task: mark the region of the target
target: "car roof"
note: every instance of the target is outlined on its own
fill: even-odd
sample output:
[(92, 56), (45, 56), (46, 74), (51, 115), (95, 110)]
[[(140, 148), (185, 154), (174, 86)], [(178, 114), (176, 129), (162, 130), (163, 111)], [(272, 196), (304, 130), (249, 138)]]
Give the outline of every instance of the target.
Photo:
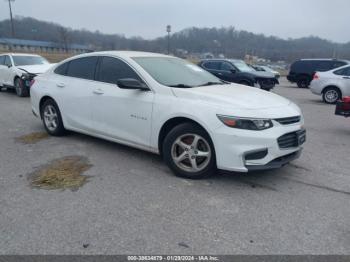
[(1, 53), (0, 56), (4, 55), (17, 56), (30, 56), (37, 57), (41, 57), (41, 56), (37, 54), (21, 53)]
[(83, 57), (96, 56), (115, 56), (123, 58), (127, 58), (144, 57), (173, 57), (167, 55), (156, 53), (147, 52), (133, 51), (103, 51), (99, 52), (95, 52), (87, 53), (72, 57), (73, 58)]
[(308, 59), (300, 59), (297, 61), (341, 61), (345, 62), (350, 63), (350, 61), (342, 59), (338, 59), (326, 58), (312, 58)]
[(241, 62), (244, 60), (240, 59), (219, 59), (221, 58), (216, 59), (212, 58), (214, 59), (204, 59), (200, 61), (203, 62), (214, 61), (212, 62), (216, 61), (220, 61), (233, 62)]

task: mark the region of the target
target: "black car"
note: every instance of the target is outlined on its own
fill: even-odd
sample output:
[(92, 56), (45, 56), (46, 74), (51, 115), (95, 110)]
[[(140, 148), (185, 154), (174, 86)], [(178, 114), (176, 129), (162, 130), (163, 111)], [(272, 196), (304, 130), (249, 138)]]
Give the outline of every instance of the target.
[(268, 72), (260, 72), (255, 70), (251, 67), (246, 64), (243, 60), (223, 59), (210, 59), (208, 60), (202, 60), (199, 64), (199, 66), (213, 74), (219, 78), (225, 81), (230, 82), (237, 83), (249, 86), (260, 86), (260, 88), (268, 91), (275, 87), (275, 85), (279, 83), (276, 77), (272, 73)]
[(323, 72), (327, 71), (349, 64), (349, 61), (333, 59), (302, 59), (292, 63), (290, 71), (287, 77), (288, 80), (293, 83), (297, 83), (298, 87), (303, 88), (308, 88), (313, 78), (314, 72)]

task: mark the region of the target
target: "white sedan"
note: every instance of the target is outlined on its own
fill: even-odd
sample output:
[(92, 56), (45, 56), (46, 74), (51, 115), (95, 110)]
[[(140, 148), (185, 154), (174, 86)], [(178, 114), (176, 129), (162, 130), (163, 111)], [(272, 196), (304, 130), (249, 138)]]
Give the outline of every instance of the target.
[(187, 61), (166, 55), (138, 52), (99, 52), (77, 56), (62, 62), (44, 74), (36, 78), (31, 91), (32, 110), (35, 115), (41, 118), (48, 133), (55, 136), (62, 136), (67, 129), (127, 145), (162, 155), (166, 163), (176, 175), (188, 178), (200, 178), (210, 175), (217, 169), (241, 172), (278, 168), (299, 157), (306, 138), (302, 114), (298, 106), (283, 97), (251, 87), (226, 83), (199, 67)]
[(0, 91), (2, 87), (10, 88), (14, 88), (18, 96), (24, 97), (29, 95), (29, 88), (31, 80), (36, 76), (45, 72), (53, 65), (49, 63), (46, 59), (38, 55), (30, 54), (17, 54), (10, 53), (6, 54), (0, 54)]
[(314, 94), (322, 96), (324, 102), (330, 104), (334, 104), (343, 97), (350, 96), (350, 66), (347, 65), (342, 67), (325, 72), (316, 72), (314, 75), (312, 83), (311, 81), (310, 89)]

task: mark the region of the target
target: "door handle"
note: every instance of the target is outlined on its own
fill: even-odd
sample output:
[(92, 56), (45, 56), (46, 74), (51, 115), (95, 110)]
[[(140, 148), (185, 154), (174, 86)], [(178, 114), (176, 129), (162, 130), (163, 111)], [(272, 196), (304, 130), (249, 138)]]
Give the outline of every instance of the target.
[(98, 88), (99, 89), (96, 89), (92, 92), (95, 94), (100, 95), (104, 94), (104, 91), (102, 89)]
[(222, 73), (218, 73), (218, 75), (222, 76), (224, 74)]
[(65, 86), (65, 84), (63, 83), (57, 83), (56, 86), (62, 88), (66, 87)]

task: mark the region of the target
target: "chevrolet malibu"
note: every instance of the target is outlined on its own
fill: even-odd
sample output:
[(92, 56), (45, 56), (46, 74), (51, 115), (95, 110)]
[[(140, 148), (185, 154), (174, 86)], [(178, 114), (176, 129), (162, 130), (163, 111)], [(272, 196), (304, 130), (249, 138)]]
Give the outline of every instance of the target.
[(194, 179), (206, 177), (214, 173), (216, 169), (241, 172), (279, 168), (300, 156), (307, 132), (303, 128), (303, 117), (299, 107), (283, 97), (254, 88), (225, 82), (190, 62), (174, 57), (158, 54), (121, 51), (123, 52), (102, 52), (80, 55), (64, 61), (52, 68), (46, 73), (35, 78), (31, 91), (32, 110), (35, 115), (41, 118), (45, 128), (50, 135), (61, 136), (68, 130), (86, 134), (155, 153), (161, 155), (168, 166), (178, 176)]

